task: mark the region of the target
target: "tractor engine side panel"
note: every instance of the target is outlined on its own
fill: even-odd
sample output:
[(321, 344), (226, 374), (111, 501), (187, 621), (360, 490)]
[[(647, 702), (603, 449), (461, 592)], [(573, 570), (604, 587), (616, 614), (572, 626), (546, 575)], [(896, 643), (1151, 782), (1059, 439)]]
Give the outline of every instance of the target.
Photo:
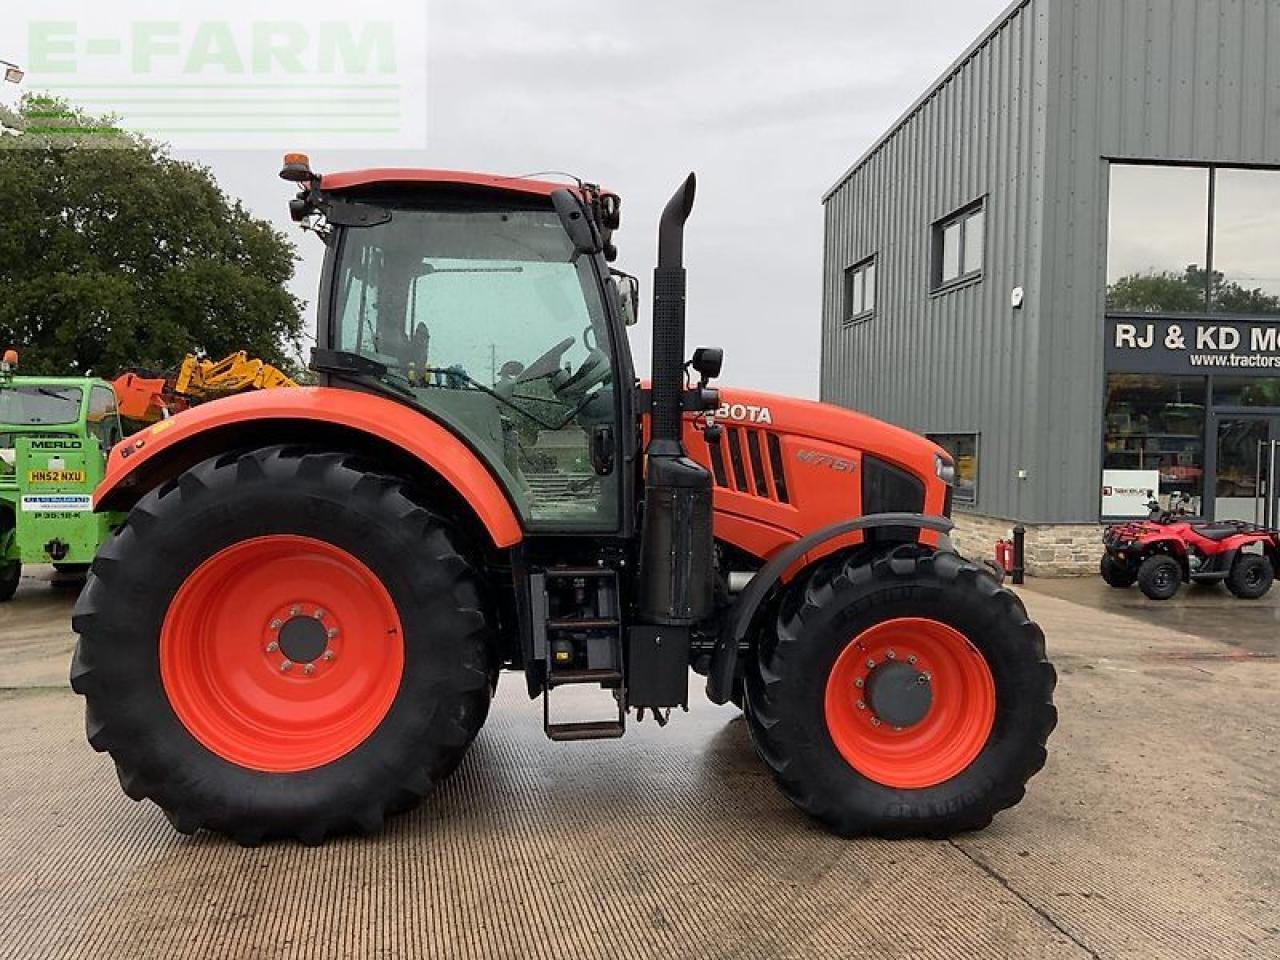
[[(686, 417), (684, 441), (691, 457), (705, 465), (713, 475), (716, 537), (762, 559), (809, 533), (868, 513), (903, 512), (941, 516), (949, 513), (948, 486), (938, 478), (935, 457), (946, 452), (916, 434), (848, 410), (804, 400), (725, 388), (721, 390), (722, 404), (715, 421), (724, 429), (719, 441), (709, 445), (696, 419)], [(832, 545), (832, 549), (860, 543), (864, 534), (856, 533)]]

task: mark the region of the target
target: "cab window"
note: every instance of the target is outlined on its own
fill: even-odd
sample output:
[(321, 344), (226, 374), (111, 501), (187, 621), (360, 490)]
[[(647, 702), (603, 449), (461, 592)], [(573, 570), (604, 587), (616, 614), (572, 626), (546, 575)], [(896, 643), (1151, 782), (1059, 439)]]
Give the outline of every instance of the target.
[(90, 435), (95, 436), (99, 441), (102, 451), (107, 451), (121, 439), (122, 434), (114, 391), (110, 387), (94, 386), (90, 393), (86, 427)]
[(502, 478), (531, 528), (613, 530), (618, 518), (618, 471), (592, 458), (592, 449), (611, 448), (618, 438), (613, 356), (606, 313), (592, 259), (576, 254), (554, 210), (430, 210), (395, 210), (388, 224), (347, 230), (342, 240), (334, 310), (334, 348), (372, 358), (387, 367), (387, 379), (468, 439)]

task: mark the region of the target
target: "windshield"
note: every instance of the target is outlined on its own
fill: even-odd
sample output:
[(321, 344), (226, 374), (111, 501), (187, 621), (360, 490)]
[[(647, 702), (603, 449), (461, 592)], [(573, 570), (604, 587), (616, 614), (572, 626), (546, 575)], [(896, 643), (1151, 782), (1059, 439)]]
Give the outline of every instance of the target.
[(74, 424), (80, 420), (80, 409), (83, 393), (80, 387), (64, 387), (27, 385), (0, 387), (0, 426), (29, 426)]
[(591, 434), (614, 423), (613, 361), (605, 310), (591, 257), (577, 256), (554, 210), (396, 210), (391, 221), (371, 228), (347, 228), (341, 243), (333, 319), (333, 346), (385, 364), (393, 388), (412, 392), (416, 400), (466, 436), (497, 469), (530, 523), (561, 527), (610, 528), (617, 520), (612, 476), (600, 477), (591, 460)]

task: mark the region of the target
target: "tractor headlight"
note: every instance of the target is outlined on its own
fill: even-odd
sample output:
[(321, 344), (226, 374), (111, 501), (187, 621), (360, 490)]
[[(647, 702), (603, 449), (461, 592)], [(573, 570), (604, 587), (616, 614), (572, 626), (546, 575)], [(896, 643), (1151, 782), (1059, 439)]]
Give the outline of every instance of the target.
[(937, 477), (949, 486), (954, 486), (956, 479), (956, 468), (954, 462), (949, 458), (935, 454), (935, 470)]

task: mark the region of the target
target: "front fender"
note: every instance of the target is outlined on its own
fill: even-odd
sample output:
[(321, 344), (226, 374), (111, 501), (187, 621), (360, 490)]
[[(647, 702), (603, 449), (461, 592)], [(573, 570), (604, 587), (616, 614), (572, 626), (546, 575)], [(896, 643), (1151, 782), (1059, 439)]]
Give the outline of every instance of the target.
[(808, 534), (773, 555), (738, 597), (717, 640), (707, 678), (707, 695), (714, 703), (724, 704), (730, 699), (737, 663), (739, 646), (746, 638), (755, 615), (770, 592), (788, 570), (807, 553), (854, 532), (887, 527), (906, 527), (937, 533), (937, 550), (951, 551), (948, 534), (954, 527), (952, 521), (944, 517), (933, 517), (920, 514), (894, 513), (869, 515), (835, 524)]
[[(119, 442), (109, 457), (106, 474), (94, 494), (95, 511), (122, 509), (153, 484), (142, 486), (141, 480), (167, 476), (165, 466), (189, 461), (184, 454), (199, 449), (203, 458), (242, 444), (254, 427), (275, 422), (281, 434), (274, 442), (289, 442), (290, 425), (324, 424), (394, 445), (437, 474), (472, 508), (496, 547), (508, 547), (522, 540), (521, 525), (506, 495), (486, 465), (461, 439), (435, 420), (406, 406), (375, 395), (324, 387), (303, 387), (240, 394), (197, 406), (155, 424)], [(216, 433), (218, 442), (211, 445), (210, 438)]]

